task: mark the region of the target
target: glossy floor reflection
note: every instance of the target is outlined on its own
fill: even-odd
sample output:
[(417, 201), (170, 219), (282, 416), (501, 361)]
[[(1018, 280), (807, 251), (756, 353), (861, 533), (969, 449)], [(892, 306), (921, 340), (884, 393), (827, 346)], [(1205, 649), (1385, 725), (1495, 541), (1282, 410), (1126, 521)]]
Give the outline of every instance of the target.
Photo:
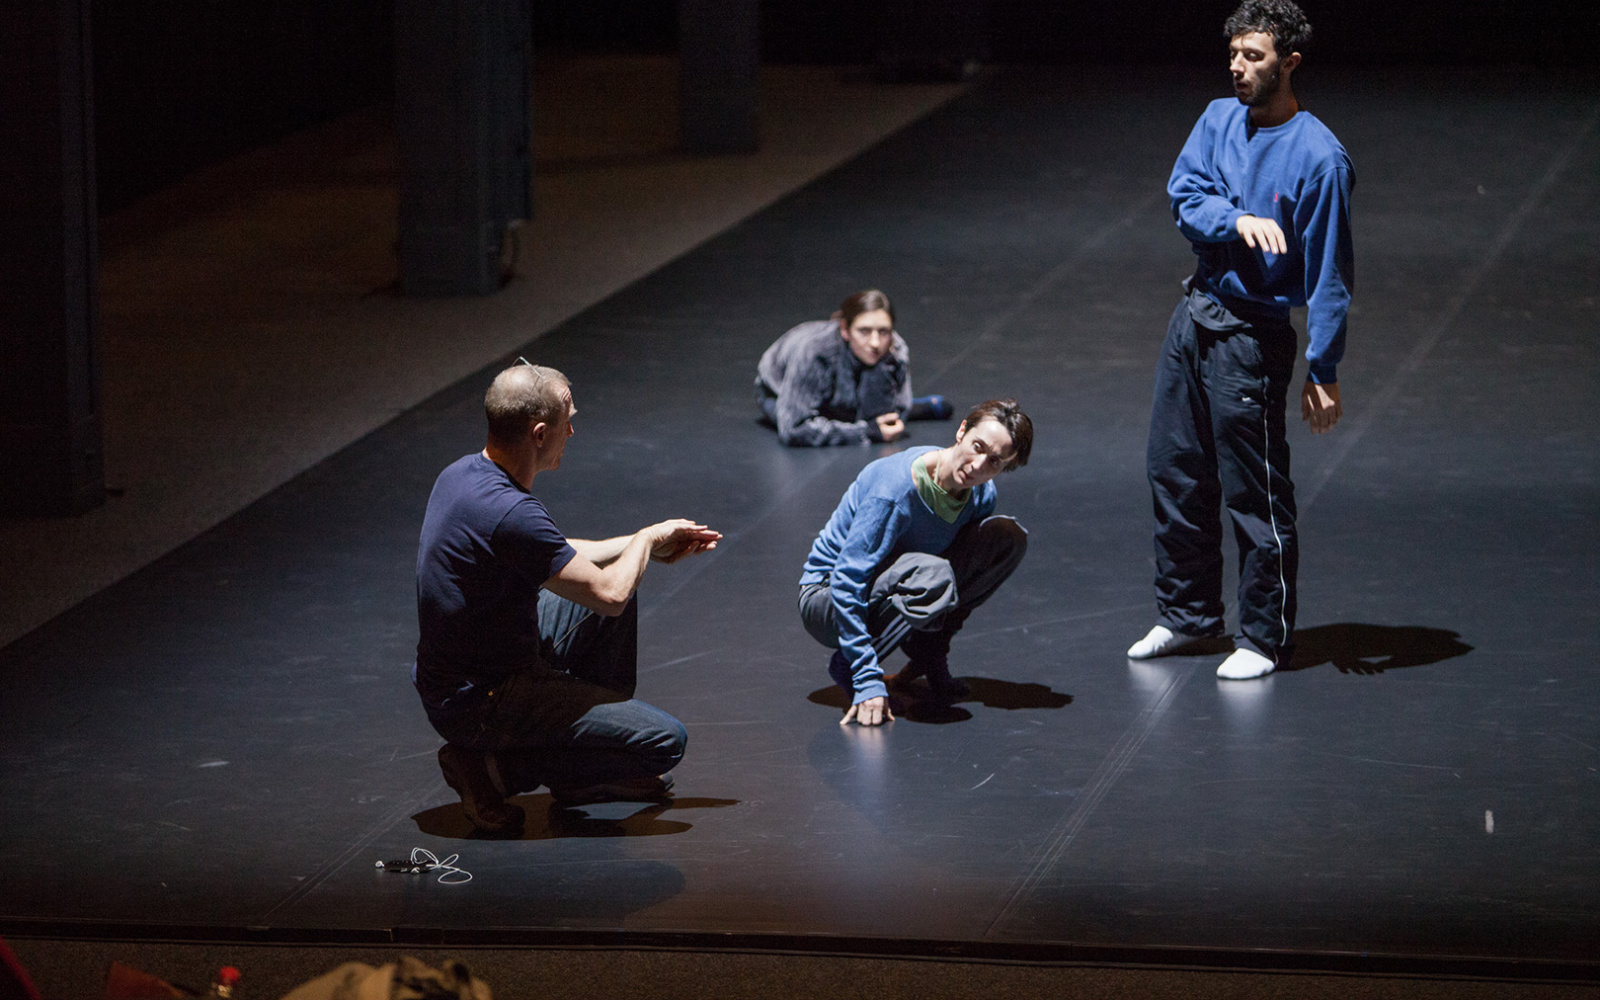
[[(437, 744), (406, 681), (415, 635), (411, 566), (421, 511), (437, 470), (480, 444), (484, 369), (335, 456), (149, 569), (0, 651), (3, 828), (11, 853), (0, 927), (34, 920), (321, 930), (429, 928), (459, 936), (517, 931), (738, 934), (879, 940), (1593, 961), (1600, 946), (1600, 697), (1593, 683), (1600, 584), (1600, 431), (1579, 414), (1595, 385), (1600, 277), (1600, 111), (1591, 88), (1549, 77), (1537, 93), (1495, 72), (1322, 72), (1309, 99), (1355, 157), (1360, 285), (1342, 382), (1347, 419), (1331, 436), (1290, 431), (1302, 514), (1301, 645), (1291, 668), (1257, 682), (1218, 682), (1215, 655), (1130, 664), (1122, 652), (1151, 625), (1149, 505), (1142, 467), (1152, 359), (1189, 259), (1161, 190), (1177, 148), (1218, 81), (1201, 73), (1147, 71), (1109, 83), (1085, 72), (1010, 72), (570, 322), (524, 352), (571, 375), (582, 416), (561, 470), (539, 480), (540, 494), (568, 534), (598, 538), (670, 515), (701, 518), (727, 535), (716, 554), (649, 572), (641, 597), (641, 695), (684, 719), (691, 737), (672, 806), (552, 817), (542, 794), (525, 797), (531, 824), (520, 840), (473, 841), (433, 761)], [(1031, 465), (999, 480), (1000, 508), (1031, 529), (1029, 557), (956, 642), (953, 665), (973, 694), (948, 707), (909, 695), (891, 728), (841, 728), (823, 651), (799, 626), (795, 585), (808, 544), (862, 464), (886, 449), (783, 450), (756, 422), (749, 387), (755, 357), (774, 336), (868, 283), (895, 294), (919, 386), (966, 405), (999, 393), (1018, 396), (1039, 428)], [(457, 887), (372, 868), (417, 846), (454, 855), (473, 881)], [(942, 443), (954, 426), (919, 424), (910, 443)]]

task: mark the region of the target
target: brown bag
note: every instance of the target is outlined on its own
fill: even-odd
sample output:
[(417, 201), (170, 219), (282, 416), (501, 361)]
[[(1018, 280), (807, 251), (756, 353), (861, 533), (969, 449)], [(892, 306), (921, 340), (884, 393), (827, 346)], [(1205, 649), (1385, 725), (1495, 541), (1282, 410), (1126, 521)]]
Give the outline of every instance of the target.
[(465, 964), (451, 959), (436, 969), (410, 956), (403, 956), (398, 962), (375, 967), (357, 962), (346, 963), (326, 974), (303, 984), (284, 996), (281, 1000), (493, 1000), (488, 985), (472, 976)]

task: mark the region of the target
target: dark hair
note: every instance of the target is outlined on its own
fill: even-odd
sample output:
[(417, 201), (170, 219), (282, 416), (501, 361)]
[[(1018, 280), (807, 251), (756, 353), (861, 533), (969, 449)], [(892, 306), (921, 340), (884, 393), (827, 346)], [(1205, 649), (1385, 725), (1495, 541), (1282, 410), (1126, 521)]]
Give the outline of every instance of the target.
[(1227, 38), (1231, 40), (1242, 34), (1259, 31), (1272, 36), (1277, 57), (1282, 58), (1294, 52), (1303, 52), (1311, 37), (1312, 29), (1301, 9), (1290, 0), (1244, 0), (1227, 20), (1224, 27)]
[(552, 368), (524, 363), (519, 363), (498, 374), (487, 391), (484, 402), (489, 438), (494, 443), (508, 446), (517, 443), (532, 425), (542, 422), (554, 427), (567, 412), (561, 390), (570, 384), (565, 375)]
[(891, 325), (896, 322), (894, 308), (888, 296), (878, 289), (868, 289), (853, 294), (844, 300), (832, 318), (840, 320), (846, 328), (850, 327), (854, 320), (863, 313), (880, 310), (886, 311), (890, 315)]
[(992, 420), (1002, 424), (1012, 439), (1013, 445), (1012, 456), (1003, 470), (1008, 472), (1027, 464), (1031, 452), (1033, 429), (1031, 420), (1020, 408), (1013, 398), (987, 400), (972, 408), (964, 419), (963, 424), (969, 432), (984, 420)]

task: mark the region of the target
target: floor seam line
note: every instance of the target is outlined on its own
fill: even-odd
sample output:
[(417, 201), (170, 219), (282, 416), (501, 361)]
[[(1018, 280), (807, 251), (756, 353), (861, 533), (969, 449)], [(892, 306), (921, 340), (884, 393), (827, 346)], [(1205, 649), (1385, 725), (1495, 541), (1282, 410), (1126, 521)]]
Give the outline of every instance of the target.
[(441, 778), (430, 778), (407, 795), (401, 804), (386, 813), (343, 851), (328, 861), (262, 914), (260, 926), (270, 926), (274, 915), (302, 899), (348, 864), (359, 852), (369, 847), (376, 839), (395, 826), (400, 819), (415, 812), (425, 800), (436, 797), (446, 785)]
[(1511, 240), (1547, 195), (1600, 120), (1600, 104), (1597, 104), (1566, 145), (1556, 155), (1545, 172), (1512, 214), (1484, 256), (1467, 273), (1466, 278), (1428, 334), (1417, 343), (1372, 400), (1338, 443), (1329, 462), (1313, 476), (1311, 486), (1298, 502), (1299, 517), (1303, 518), (1306, 512), (1379, 415), (1392, 404), (1403, 382), (1417, 371), (1447, 330), (1451, 327), (1489, 273), (1499, 262)]
[(834, 467), (844, 452), (836, 450), (794, 486), (772, 500), (762, 512), (739, 529), (724, 532), (718, 543), (718, 549), (697, 559), (690, 567), (676, 574), (673, 582), (651, 600), (648, 607), (640, 607), (638, 618), (642, 622), (647, 620), (688, 585), (719, 562), (721, 553), (727, 545), (737, 542), (753, 531), (776, 512), (789, 508), (789, 501), (808, 490), (812, 482)]
[(1025, 632), (1030, 629), (1081, 621), (1147, 609), (1150, 602), (1143, 601), (1137, 604), (1129, 604), (1026, 622), (1019, 624), (988, 629), (975, 629), (964, 627), (961, 634), (970, 639), (975, 638), (993, 636), (1020, 631)]
[(1175, 673), (1154, 703), (1146, 708), (1113, 746), (1084, 787), (1084, 793), (1053, 830), (1044, 848), (982, 936), (982, 940), (993, 940), (1001, 927), (1011, 919), (1070, 845), (1096, 808), (1124, 772), (1167, 711), (1181, 689), (1199, 668), (1192, 663)]
[(1004, 312), (990, 320), (965, 348), (948, 359), (925, 378), (924, 385), (942, 376), (1013, 322), (1039, 298), (1066, 277), (1086, 255), (1100, 246), (1116, 232), (1133, 226), (1138, 216), (1148, 210), (1153, 202), (1165, 194), (1163, 189), (1140, 198), (1123, 214), (1097, 231), (1016, 298), (1012, 306)]

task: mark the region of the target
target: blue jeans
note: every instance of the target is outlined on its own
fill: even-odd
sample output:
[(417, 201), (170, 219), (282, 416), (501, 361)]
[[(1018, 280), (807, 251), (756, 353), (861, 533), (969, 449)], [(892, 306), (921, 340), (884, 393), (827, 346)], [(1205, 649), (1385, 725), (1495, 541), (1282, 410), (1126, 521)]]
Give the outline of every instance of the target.
[(622, 615), (609, 618), (543, 590), (538, 607), (542, 662), (522, 668), (492, 690), (481, 708), (460, 718), (433, 724), (446, 741), (477, 750), (492, 751), (508, 795), (546, 785), (556, 788), (574, 788), (665, 774), (681, 761), (688, 736), (683, 725), (668, 713), (632, 697), (637, 682), (637, 604), (631, 599)]

